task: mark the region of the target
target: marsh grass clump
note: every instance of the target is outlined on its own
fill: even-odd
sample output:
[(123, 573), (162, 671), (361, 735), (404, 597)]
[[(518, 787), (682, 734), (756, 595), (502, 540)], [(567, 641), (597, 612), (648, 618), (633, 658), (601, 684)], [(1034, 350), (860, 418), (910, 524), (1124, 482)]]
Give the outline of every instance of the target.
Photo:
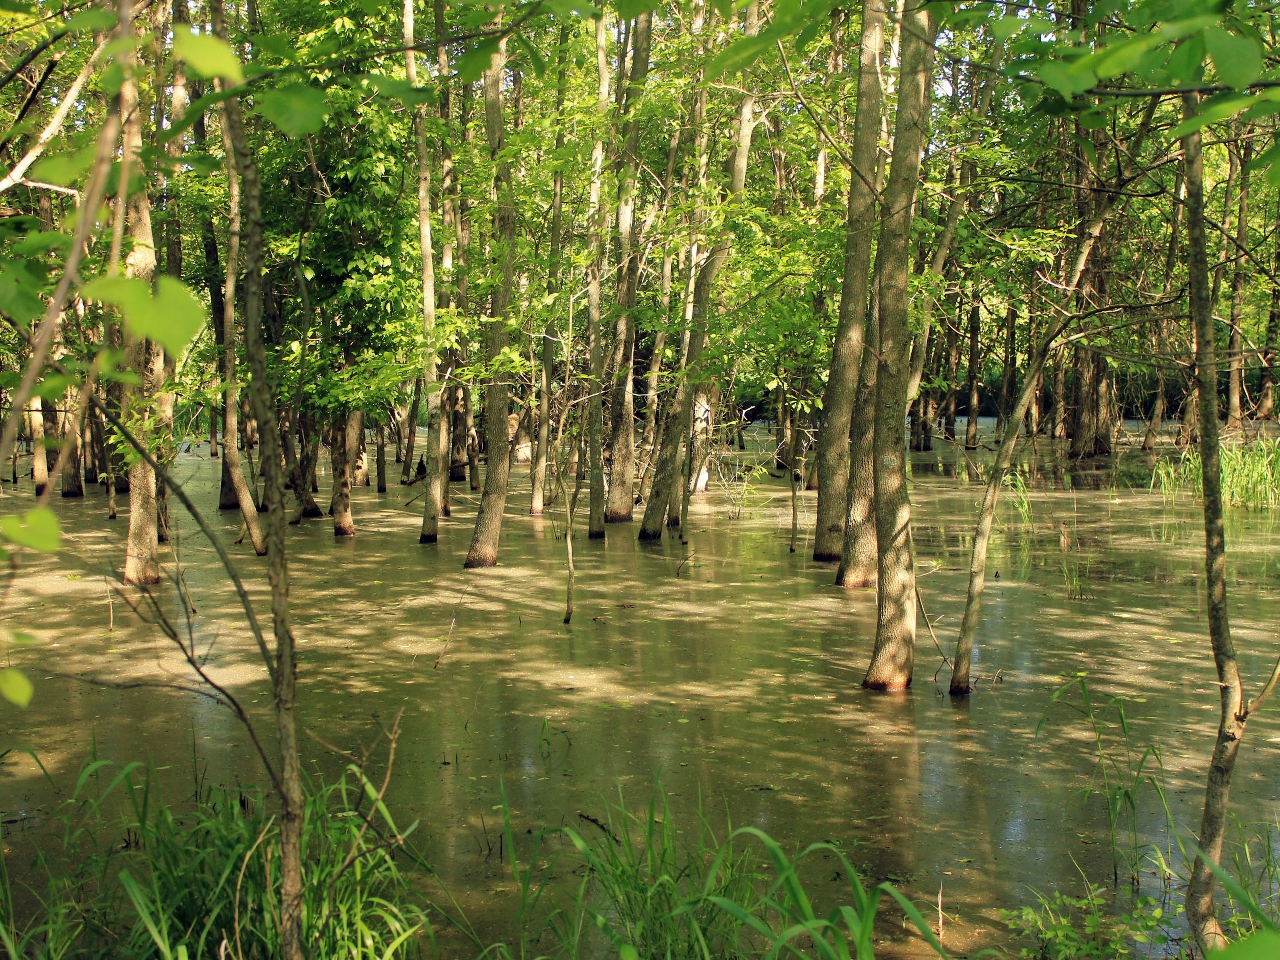
[[(184, 960), (213, 957), (258, 960), (279, 956), (279, 823), (258, 792), (197, 785), (195, 801), (175, 808), (162, 799), (146, 767), (94, 761), (82, 770), (71, 799), (56, 811), (51, 826), (60, 835), (36, 859), (25, 883), (13, 882), (6, 867), (0, 878), (0, 941), (10, 957), (76, 957)], [(390, 960), (413, 955), (430, 928), (424, 905), (410, 888), (394, 857), (409, 831), (399, 832), (364, 775), (354, 765), (334, 784), (310, 788), (304, 813), (304, 940), (307, 957)]]
[[(1280, 508), (1280, 438), (1263, 437), (1248, 443), (1222, 446), (1220, 457), (1223, 497), (1230, 505), (1251, 508)], [(1181, 493), (1189, 493), (1198, 500), (1203, 496), (1203, 473), (1199, 451), (1188, 447), (1177, 460), (1162, 458), (1156, 462), (1150, 484), (1152, 489), (1158, 487), (1167, 501), (1172, 501)]]
[[(887, 882), (868, 886), (835, 843), (816, 843), (790, 857), (775, 840), (756, 828), (728, 829), (722, 840), (700, 810), (696, 826), (687, 835), (677, 827), (660, 788), (644, 813), (631, 812), (623, 802), (608, 805), (605, 820), (582, 814), (583, 831), (565, 827), (535, 835), (522, 861), (516, 849), (508, 817), (504, 817), (509, 865), (518, 884), (518, 940), (489, 947), (482, 956), (508, 960), (541, 957), (575, 960), (615, 955), (624, 960), (741, 960), (787, 956), (839, 960), (875, 960), (874, 932), (882, 900), (892, 899), (935, 951), (946, 954), (914, 903)], [(563, 837), (580, 862), (570, 871), (577, 880), (573, 889), (552, 890), (551, 879), (566, 868), (564, 858), (542, 861), (550, 840)], [(833, 899), (832, 892), (815, 878), (829, 874), (832, 858), (848, 885), (835, 893), (837, 904), (824, 912), (814, 906), (816, 898)]]

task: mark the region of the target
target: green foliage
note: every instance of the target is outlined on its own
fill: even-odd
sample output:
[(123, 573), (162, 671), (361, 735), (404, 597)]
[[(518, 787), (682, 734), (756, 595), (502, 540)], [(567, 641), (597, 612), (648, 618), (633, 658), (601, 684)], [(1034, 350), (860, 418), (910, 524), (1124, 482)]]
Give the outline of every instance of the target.
[(178, 356), (207, 321), (207, 312), (199, 299), (180, 281), (168, 276), (158, 277), (153, 291), (144, 280), (105, 275), (83, 285), (81, 292), (86, 299), (98, 301), (119, 308), (131, 333), (135, 336), (157, 340), (172, 356)]
[(207, 33), (193, 33), (187, 30), (177, 30), (173, 38), (173, 53), (198, 75), (208, 78), (220, 78), (233, 83), (243, 82), (244, 74), (240, 61), (226, 41)]
[[(1223, 498), (1231, 506), (1274, 509), (1280, 506), (1280, 438), (1263, 437), (1249, 443), (1225, 445), (1220, 449), (1220, 472)], [(1158, 487), (1166, 500), (1173, 500), (1179, 492), (1189, 493), (1199, 500), (1203, 495), (1203, 473), (1199, 450), (1187, 448), (1176, 461), (1166, 457), (1156, 461), (1150, 487)]]
[(1118, 960), (1135, 955), (1135, 944), (1159, 948), (1169, 941), (1162, 928), (1166, 920), (1164, 910), (1152, 897), (1138, 896), (1127, 911), (1114, 911), (1101, 889), (1085, 881), (1085, 890), (1082, 896), (1068, 896), (1056, 891), (1051, 897), (1036, 892), (1038, 906), (1026, 906), (1017, 911), (1000, 910), (1001, 918), (1013, 932), (1031, 940), (1033, 945), (1021, 948), (1017, 956), (1026, 960)]
[[(279, 885), (279, 827), (259, 793), (219, 788), (200, 788), (194, 804), (175, 809), (160, 798), (149, 771), (134, 763), (120, 768), (99, 759), (83, 767), (71, 799), (54, 813), (63, 830), (56, 853), (41, 854), (36, 867), (45, 884), (17, 898), (6, 873), (0, 886), (0, 938), (12, 956), (25, 956), (29, 945), (44, 942), (59, 948), (40, 956), (87, 955), (124, 960), (278, 956)], [(351, 766), (339, 782), (307, 791), (303, 829), (304, 881), (304, 953), (310, 958), (388, 960), (413, 955), (430, 928), (423, 904), (411, 890), (393, 855), (409, 831), (399, 832), (362, 773)], [(19, 915), (17, 902), (35, 904)]]

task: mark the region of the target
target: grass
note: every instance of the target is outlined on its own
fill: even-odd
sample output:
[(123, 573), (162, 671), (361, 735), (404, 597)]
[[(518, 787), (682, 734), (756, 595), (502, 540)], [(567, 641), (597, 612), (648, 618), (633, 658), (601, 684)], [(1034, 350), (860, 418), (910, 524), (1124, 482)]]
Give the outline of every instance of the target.
[[(370, 782), (352, 765), (337, 784), (310, 788), (304, 823), (304, 951), (309, 960), (390, 960), (419, 955), (434, 935), (431, 918), (453, 923), (484, 960), (584, 960), (612, 956), (627, 960), (733, 960), (782, 956), (852, 960), (874, 960), (874, 930), (882, 901), (893, 900), (940, 954), (942, 949), (914, 904), (889, 884), (867, 885), (836, 846), (816, 843), (793, 857), (756, 828), (734, 829), (721, 838), (701, 813), (687, 837), (677, 827), (660, 788), (645, 812), (633, 812), (620, 800), (581, 831), (565, 827), (517, 838), (503, 802), (503, 853), (517, 890), (515, 938), (487, 946), (450, 899), (450, 913), (426, 902), (396, 858), (419, 864)], [(279, 955), (279, 865), (277, 821), (257, 792), (197, 786), (194, 801), (176, 808), (162, 800), (146, 767), (93, 760), (83, 768), (70, 798), (57, 810), (50, 825), (52, 834), (24, 884), (14, 883), (0, 860), (0, 945), (9, 958), (129, 960), (268, 960)], [(831, 856), (849, 881), (843, 902), (826, 912), (817, 910), (802, 874), (824, 874)], [(829, 899), (827, 883), (816, 886)]]
[[(621, 797), (583, 825), (517, 835), (503, 799), (503, 855), (516, 887), (514, 937), (486, 946), (452, 901), (450, 914), (427, 903), (398, 861), (421, 865), (361, 770), (349, 767), (337, 783), (309, 789), (305, 823), (305, 953), (316, 960), (390, 960), (419, 955), (434, 941), (433, 920), (455, 924), (483, 960), (757, 960), (874, 960), (884, 904), (894, 904), (936, 953), (946, 955), (915, 903), (889, 883), (866, 883), (838, 846), (819, 842), (792, 854), (755, 827), (714, 829), (704, 814), (680, 830), (659, 786), (646, 809), (629, 809)], [(13, 884), (0, 859), (0, 944), (9, 958), (128, 958), (266, 960), (278, 956), (279, 875), (276, 820), (257, 793), (196, 785), (194, 802), (175, 808), (163, 802), (146, 767), (93, 761), (84, 767), (70, 796), (50, 822), (53, 837), (26, 885)], [(1174, 956), (1177, 915), (1168, 902), (1135, 889), (1109, 894), (1086, 879), (1081, 894), (1036, 894), (1037, 903), (1000, 916), (1023, 941), (1020, 956), (1037, 960), (1115, 960), (1131, 956)], [(1095, 735), (1098, 780), (1088, 790), (1105, 797), (1114, 861), (1135, 875), (1140, 857), (1164, 864), (1163, 854), (1138, 838), (1134, 816), (1142, 789), (1156, 777), (1153, 751), (1131, 748), (1122, 703), (1095, 704), (1082, 677), (1062, 688), (1054, 701), (1080, 711)], [(1229, 906), (1223, 920), (1234, 939), (1263, 945), (1274, 933), (1280, 890), (1280, 825), (1238, 825), (1221, 879)], [(843, 883), (836, 891), (827, 880), (834, 866)]]
[[(1280, 438), (1260, 438), (1249, 443), (1225, 445), (1221, 448), (1220, 459), (1223, 496), (1227, 503), (1233, 506), (1274, 509), (1280, 506)], [(1162, 458), (1156, 462), (1150, 483), (1152, 490), (1158, 486), (1165, 499), (1172, 502), (1180, 493), (1189, 493), (1197, 499), (1203, 496), (1203, 471), (1198, 450), (1188, 447), (1177, 460)]]
[[(161, 798), (146, 767), (93, 761), (81, 771), (71, 798), (55, 814), (58, 837), (35, 861), (31, 882), (15, 888), (6, 869), (0, 874), (0, 940), (11, 957), (155, 958), (185, 960), (209, 957), (260, 960), (278, 955), (279, 884), (278, 823), (256, 792), (198, 787), (195, 802), (178, 812)], [(429, 927), (426, 905), (414, 896), (393, 855), (404, 839), (363, 774), (352, 766), (337, 784), (310, 789), (304, 813), (304, 940), (306, 955), (317, 960), (391, 960), (415, 954)]]

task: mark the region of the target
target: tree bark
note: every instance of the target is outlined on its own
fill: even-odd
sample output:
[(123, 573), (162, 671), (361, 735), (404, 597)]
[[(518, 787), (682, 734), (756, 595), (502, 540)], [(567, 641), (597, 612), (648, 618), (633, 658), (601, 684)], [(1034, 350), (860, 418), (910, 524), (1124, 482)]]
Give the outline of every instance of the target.
[[(259, 429), (260, 461), (264, 485), (265, 536), (276, 654), (274, 699), (280, 764), (279, 783), (281, 806), (280, 846), (281, 866), (280, 914), (280, 955), (283, 960), (303, 960), (302, 928), (303, 910), (302, 842), (304, 799), (295, 720), (296, 698), (296, 653), (288, 615), (288, 578), (285, 551), (285, 516), (282, 450), (262, 331), (262, 272), (264, 260), (261, 209), (261, 186), (244, 128), (238, 98), (225, 102), (224, 109), (236, 166), (244, 189), (245, 264), (245, 322), (246, 352), (251, 372), (250, 398)], [(221, 29), (222, 0), (211, 0), (215, 32), (225, 37), (225, 28)]]
[[(1262, 358), (1262, 377), (1258, 404), (1255, 414), (1255, 419), (1268, 420), (1274, 417), (1276, 376), (1275, 369), (1277, 347), (1280, 342), (1280, 283), (1273, 280), (1271, 284), (1271, 297)], [(1276, 238), (1273, 273), (1280, 277), (1280, 208), (1278, 208), (1275, 232)]]
[[(604, 521), (605, 499), (603, 449), (603, 405), (605, 358), (603, 340), (601, 281), (606, 253), (605, 216), (602, 199), (602, 185), (604, 154), (603, 129), (593, 144), (587, 218), (589, 231), (590, 259), (587, 269), (589, 386), (587, 434), (589, 486), (588, 539), (601, 539), (605, 537)], [(596, 21), (595, 44), (597, 67), (597, 122), (602, 123), (609, 104), (609, 70), (607, 52), (607, 31), (602, 17)]]
[[(1202, 470), (1207, 614), (1208, 630), (1217, 672), (1220, 697), (1219, 726), (1208, 776), (1197, 850), (1186, 892), (1186, 915), (1197, 944), (1204, 953), (1224, 947), (1227, 942), (1216, 915), (1213, 897), (1215, 879), (1205, 860), (1220, 864), (1228, 820), (1231, 779), (1247, 717), (1227, 606), (1227, 569), (1219, 456), (1218, 375), (1204, 220), (1204, 181), (1201, 136), (1197, 130), (1182, 138), (1187, 199), (1188, 282), (1191, 314), (1196, 330), (1196, 373), (1199, 389), (1200, 449)], [(1198, 94), (1183, 94), (1184, 115), (1189, 118), (1197, 112)]]
[[(641, 541), (654, 541), (661, 537), (664, 516), (678, 487), (680, 447), (689, 436), (692, 390), (691, 379), (701, 375), (699, 364), (708, 335), (712, 298), (717, 277), (731, 250), (733, 240), (732, 227), (733, 218), (731, 214), (720, 229), (706, 260), (698, 272), (693, 292), (688, 354), (683, 376), (672, 398), (670, 415), (665, 425), (655, 468), (654, 484), (642, 521), (639, 537)], [(729, 165), (729, 181), (725, 199), (730, 210), (743, 193), (752, 139), (757, 119), (754, 115), (756, 96), (748, 89), (740, 100), (735, 131), (735, 142)], [(744, 10), (744, 36), (753, 37), (759, 34), (759, 13), (757, 0), (752, 0)], [(705, 157), (705, 145), (697, 148), (701, 168)], [(696, 126), (700, 126), (702, 120), (695, 115)]]
[[(160, 583), (155, 473), (149, 464), (141, 459), (129, 467), (130, 510), (124, 576), (125, 584), (145, 585)], [(151, 216), (151, 204), (144, 173), (142, 189), (127, 195), (126, 218), (132, 247), (125, 261), (125, 276), (141, 280), (149, 286), (153, 282), (157, 264)], [(126, 333), (125, 343), (128, 366), (141, 380), (140, 386), (128, 392), (126, 405), (140, 409), (142, 417), (151, 421), (151, 403), (163, 379), (159, 345)], [(121, 165), (126, 172), (141, 167), (142, 135), (142, 111), (136, 75), (127, 68), (121, 91), (121, 114), (124, 119)], [(126, 61), (133, 62), (135, 54), (124, 54)], [(122, 186), (120, 196), (125, 200), (127, 187)]]
[(239, 450), (239, 418), (240, 396), (236, 370), (237, 337), (235, 323), (236, 286), (239, 268), (242, 218), (241, 205), (241, 183), (230, 133), (226, 102), (222, 106), (224, 145), (228, 159), (229, 219), (225, 278), (222, 297), (223, 307), (222, 323), (223, 425), (222, 457), (224, 474), (234, 490), (255, 553), (260, 556), (266, 555), (268, 548), (256, 505), (241, 465)]
[(979, 390), (981, 366), (981, 309), (976, 297), (970, 307), (969, 328), (968, 391), (968, 418), (964, 445), (966, 450), (975, 450), (978, 445), (978, 422), (980, 399)]
[(335, 537), (355, 536), (355, 528), (351, 510), (351, 493), (354, 477), (354, 461), (358, 451), (358, 439), (353, 428), (358, 416), (358, 412), (351, 412), (334, 421), (331, 430), (331, 455), (333, 482), (329, 512), (332, 517)]
[(1248, 260), (1244, 253), (1248, 248), (1248, 220), (1250, 193), (1250, 175), (1249, 164), (1252, 158), (1252, 142), (1246, 139), (1243, 144), (1235, 147), (1240, 153), (1238, 164), (1240, 169), (1237, 214), (1236, 244), (1234, 254), (1235, 265), (1232, 273), (1230, 323), (1228, 353), (1228, 397), (1226, 427), (1228, 431), (1242, 430), (1244, 423), (1242, 404), (1244, 364), (1243, 359), (1243, 311), (1246, 285), (1248, 281)]
[(883, 0), (864, 0), (856, 115), (853, 136), (841, 299), (815, 452), (819, 482), (813, 559), (817, 561), (839, 560), (842, 554), (848, 510), (848, 493), (850, 462), (850, 434), (865, 338), (876, 196), (873, 181), (879, 134), (881, 105), (880, 62), (883, 55), (886, 12)]
[[(550, 449), (551, 390), (552, 368), (555, 357), (556, 332), (553, 320), (549, 319), (543, 333), (538, 374), (538, 429), (536, 449), (531, 471), (531, 490), (530, 516), (541, 516), (545, 510), (547, 473)], [(564, 172), (557, 166), (553, 175), (553, 189), (546, 288), (548, 296), (558, 309), (561, 289), (560, 273), (564, 225), (563, 208)], [(559, 156), (565, 145), (563, 114), (568, 82), (569, 28), (565, 24), (560, 30), (557, 49), (557, 68), (555, 122), (556, 129), (555, 152)]]
[(880, 315), (874, 451), (875, 508), (878, 554), (877, 633), (863, 687), (879, 690), (903, 690), (911, 684), (916, 627), (915, 575), (911, 539), (911, 508), (906, 479), (906, 450), (904, 420), (912, 371), (912, 334), (909, 315), (909, 245), (916, 193), (928, 126), (927, 107), (937, 24), (926, 8), (922, 5), (903, 11), (902, 57), (892, 160), (881, 213), (880, 248), (883, 259), (880, 278)]
[[(499, 278), (492, 295), (490, 315), (493, 319), (486, 332), (487, 357), (491, 362), (497, 359), (507, 345), (506, 324), (514, 283), (516, 216), (510, 160), (504, 155), (505, 137), (502, 98), (502, 82), (506, 59), (505, 37), (492, 54), (483, 79), (486, 133), (491, 157), (495, 164), (494, 191), (496, 198), (493, 227), (493, 238), (499, 261)], [(487, 449), (487, 468), (471, 546), (464, 564), (465, 569), (496, 566), (503, 512), (506, 503), (510, 464), (510, 443), (508, 433), (508, 386), (505, 373), (496, 369), (486, 386), (485, 409), (485, 429)]]

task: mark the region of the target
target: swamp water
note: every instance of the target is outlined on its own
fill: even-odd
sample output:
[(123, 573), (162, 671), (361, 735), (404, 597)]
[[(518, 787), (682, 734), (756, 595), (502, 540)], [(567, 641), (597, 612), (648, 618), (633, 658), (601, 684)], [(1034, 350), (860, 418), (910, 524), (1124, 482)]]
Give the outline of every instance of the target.
[[(940, 889), (948, 947), (963, 952), (1008, 940), (996, 910), (1033, 902), (1033, 891), (1081, 893), (1081, 876), (1107, 883), (1113, 868), (1103, 799), (1084, 795), (1097, 760), (1088, 721), (1049, 699), (1064, 683), (1084, 675), (1100, 712), (1108, 696), (1124, 696), (1134, 757), (1158, 743), (1164, 767), (1158, 773), (1175, 826), (1189, 840), (1196, 824), (1217, 715), (1217, 694), (1204, 626), (1202, 528), (1198, 505), (1115, 484), (1116, 473), (1075, 473), (1039, 459), (1023, 466), (1027, 495), (1002, 495), (974, 671), (983, 678), (967, 703), (944, 695), (948, 674), (922, 622), (913, 690), (900, 697), (860, 689), (874, 631), (875, 594), (834, 588), (832, 566), (808, 560), (809, 541), (789, 555), (790, 499), (785, 481), (766, 478), (735, 492), (717, 486), (691, 504), (689, 544), (637, 545), (634, 525), (610, 527), (606, 542), (587, 541), (580, 512), (574, 619), (564, 626), (564, 553), (558, 505), (544, 518), (527, 518), (528, 473), (516, 471), (497, 569), (463, 572), (476, 499), (459, 483), (437, 547), (419, 547), (420, 501), (404, 506), (417, 489), (354, 490), (355, 539), (335, 542), (327, 518), (288, 531), (293, 626), (300, 644), (300, 727), (349, 749), (404, 710), (389, 804), (399, 823), (421, 819), (414, 839), (487, 942), (508, 935), (516, 888), (499, 852), (501, 784), (517, 836), (568, 824), (594, 840), (620, 790), (633, 812), (647, 808), (659, 783), (682, 837), (696, 836), (700, 809), (714, 826), (758, 826), (790, 849), (832, 840), (867, 877), (894, 880), (934, 920)], [(48, 807), (68, 793), (86, 756), (152, 762), (170, 802), (191, 795), (194, 782), (261, 785), (256, 758), (231, 712), (202, 697), (160, 686), (191, 681), (168, 642), (107, 591), (122, 562), (127, 520), (106, 521), (104, 496), (96, 489), (83, 501), (52, 501), (64, 524), (64, 549), (54, 557), (26, 557), (8, 600), (9, 626), (37, 634), (43, 645), (10, 653), (37, 683), (27, 710), (6, 709), (5, 743), (33, 748), (52, 777), (52, 788), (29, 757), (11, 753), (0, 767), (0, 802), (12, 861), (37, 842)], [(922, 600), (949, 655), (961, 614), (982, 466), (950, 450), (913, 455), (915, 542)], [(237, 603), (211, 549), (174, 502), (183, 572), (197, 609), (193, 627), (215, 674), (271, 728), (266, 680)], [(1233, 627), (1246, 681), (1255, 688), (1270, 669), (1280, 611), (1280, 517), (1233, 510), (1227, 524)], [(1280, 727), (1271, 710), (1252, 720), (1233, 789), (1233, 810), (1247, 824), (1274, 821), (1280, 776), (1275, 760)], [(178, 458), (177, 475), (228, 542), (237, 536), (238, 514), (216, 512), (218, 465), (197, 449)], [(1140, 791), (1137, 822), (1142, 842), (1169, 848), (1159, 796)], [(268, 609), (263, 564), (243, 545), (233, 551), (261, 611)], [(806, 871), (814, 897), (848, 895), (831, 858)], [(886, 955), (927, 955), (923, 941), (886, 921)], [(343, 763), (304, 736), (311, 770), (332, 781)], [(3, 515), (30, 505), (30, 483), (0, 501)], [(801, 530), (811, 529), (815, 494), (802, 493)], [(1107, 748), (1124, 752), (1112, 724)]]

